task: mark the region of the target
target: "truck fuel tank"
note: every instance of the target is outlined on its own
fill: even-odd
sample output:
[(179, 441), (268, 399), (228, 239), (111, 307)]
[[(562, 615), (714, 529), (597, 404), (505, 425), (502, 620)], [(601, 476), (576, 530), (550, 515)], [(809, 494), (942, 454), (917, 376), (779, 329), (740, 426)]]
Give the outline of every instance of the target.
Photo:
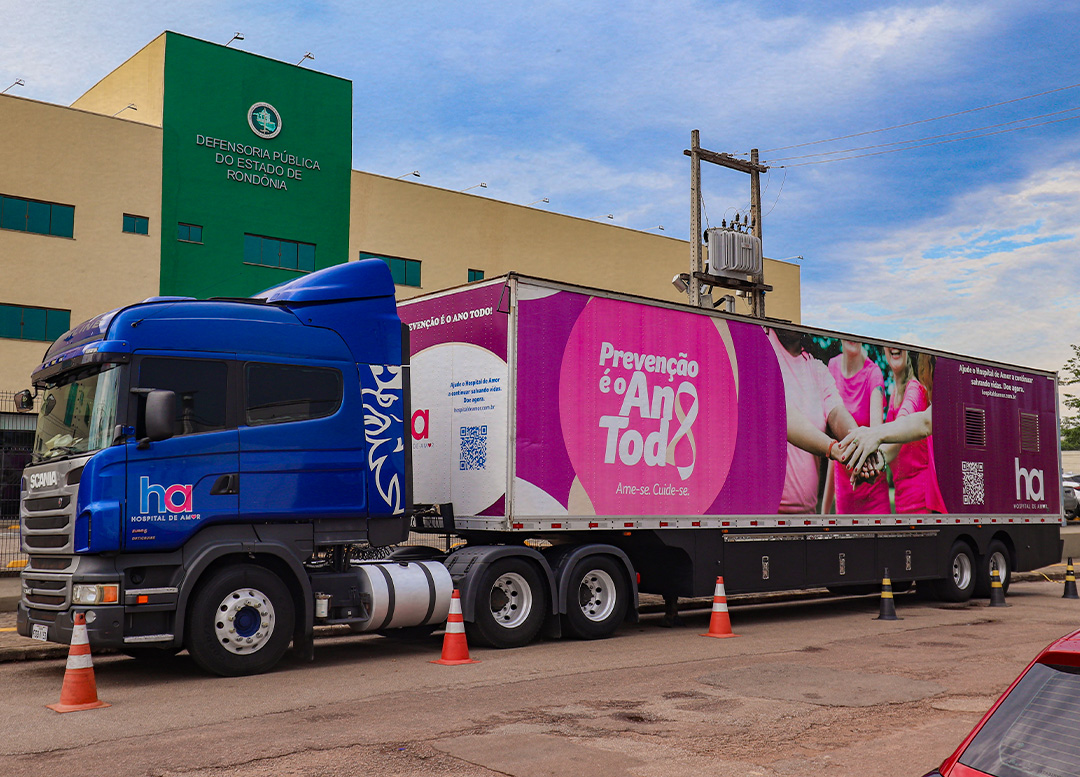
[(312, 586), (316, 599), (316, 621), (323, 624), (348, 623), (354, 631), (362, 632), (423, 625), (440, 625), (446, 621), (449, 610), (453, 584), (446, 567), (435, 561), (354, 561), (350, 571), (343, 573), (317, 574), (312, 576)]

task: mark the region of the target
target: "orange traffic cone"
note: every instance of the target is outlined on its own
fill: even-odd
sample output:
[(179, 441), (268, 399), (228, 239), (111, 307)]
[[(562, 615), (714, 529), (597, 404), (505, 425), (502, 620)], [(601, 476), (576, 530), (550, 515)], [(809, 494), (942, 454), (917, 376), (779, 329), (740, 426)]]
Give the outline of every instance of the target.
[(431, 663), (446, 665), (454, 665), (478, 663), (477, 661), (470, 659), (467, 644), (461, 607), (459, 590), (454, 589), (452, 596), (445, 632), (441, 658), (430, 662)]
[(90, 647), (87, 634), (85, 616), (81, 613), (75, 613), (74, 624), (63, 684), (59, 703), (47, 707), (61, 713), (109, 707), (109, 704), (98, 700)]
[(710, 622), (709, 632), (700, 636), (723, 638), (739, 636), (732, 632), (724, 584), (722, 576), (718, 576), (716, 582)]

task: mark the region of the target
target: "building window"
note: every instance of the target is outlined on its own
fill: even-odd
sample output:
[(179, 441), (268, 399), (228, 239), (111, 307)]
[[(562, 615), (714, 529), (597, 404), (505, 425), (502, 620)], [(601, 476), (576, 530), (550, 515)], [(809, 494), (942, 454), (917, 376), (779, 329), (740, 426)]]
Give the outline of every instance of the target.
[(148, 235), (148, 218), (129, 214), (123, 214), (123, 232), (135, 234)]
[(5, 338), (53, 342), (70, 328), (70, 310), (65, 310), (0, 304), (0, 338)]
[(468, 282), (470, 283), (484, 279), (484, 271), (482, 270), (468, 269)]
[(316, 246), (312, 244), (248, 234), (244, 235), (244, 263), (308, 272), (315, 270), (315, 252)]
[(69, 238), (73, 238), (74, 206), (25, 199), (3, 195), (0, 199), (0, 228)]
[(202, 226), (183, 223), (178, 223), (178, 241), (198, 243), (203, 243), (202, 232)]
[(393, 282), (397, 285), (416, 287), (421, 287), (421, 262), (417, 260), (388, 257), (364, 252), (360, 252), (359, 259), (379, 259), (387, 264), (391, 272)]

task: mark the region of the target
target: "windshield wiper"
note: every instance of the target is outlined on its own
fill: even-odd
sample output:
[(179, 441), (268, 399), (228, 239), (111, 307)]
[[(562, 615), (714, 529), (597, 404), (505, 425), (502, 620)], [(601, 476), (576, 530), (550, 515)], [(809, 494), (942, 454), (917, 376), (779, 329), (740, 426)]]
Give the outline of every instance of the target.
[(52, 448), (47, 452), (40, 455), (40, 460), (46, 460), (50, 458), (54, 458), (57, 454), (67, 454), (80, 453), (84, 451), (73, 445), (68, 446), (57, 446)]

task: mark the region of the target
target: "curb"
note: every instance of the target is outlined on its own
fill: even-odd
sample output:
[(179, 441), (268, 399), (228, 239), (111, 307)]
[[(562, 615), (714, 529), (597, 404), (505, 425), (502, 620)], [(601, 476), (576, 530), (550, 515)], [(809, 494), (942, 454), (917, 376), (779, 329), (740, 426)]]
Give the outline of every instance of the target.
[(39, 645), (19, 646), (0, 648), (0, 663), (36, 660), (55, 660), (64, 659), (68, 654), (69, 650), (67, 646), (52, 643), (48, 644), (43, 643)]

